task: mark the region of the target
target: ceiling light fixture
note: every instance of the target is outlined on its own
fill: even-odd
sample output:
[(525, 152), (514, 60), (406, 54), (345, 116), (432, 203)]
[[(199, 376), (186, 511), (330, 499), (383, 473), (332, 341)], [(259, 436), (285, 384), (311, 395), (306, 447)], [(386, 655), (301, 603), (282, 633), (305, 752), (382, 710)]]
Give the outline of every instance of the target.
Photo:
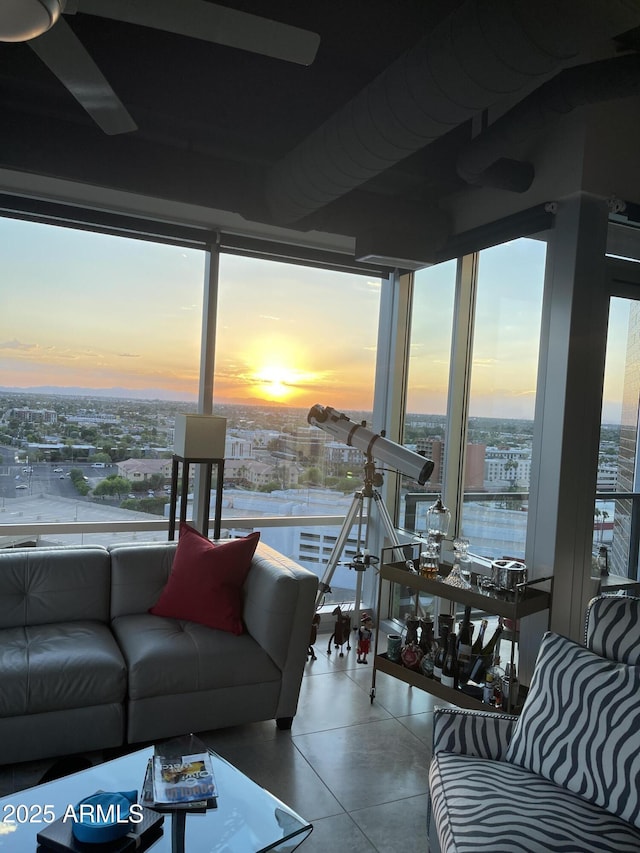
[(65, 7), (65, 0), (0, 0), (0, 41), (7, 42), (25, 42), (37, 37), (49, 30), (57, 21)]

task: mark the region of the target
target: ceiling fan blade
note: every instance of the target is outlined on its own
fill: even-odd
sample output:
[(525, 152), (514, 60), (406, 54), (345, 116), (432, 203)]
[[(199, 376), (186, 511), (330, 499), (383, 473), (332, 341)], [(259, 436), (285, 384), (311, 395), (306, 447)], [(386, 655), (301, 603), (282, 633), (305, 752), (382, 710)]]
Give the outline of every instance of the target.
[(28, 44), (53, 73), (59, 79), (104, 132), (109, 135), (113, 135), (136, 130), (137, 126), (89, 54), (64, 19), (60, 19), (48, 32), (28, 42)]
[(309, 65), (314, 61), (320, 40), (319, 35), (310, 31), (201, 0), (106, 0), (77, 0), (77, 11), (144, 26), (241, 49), (303, 65)]

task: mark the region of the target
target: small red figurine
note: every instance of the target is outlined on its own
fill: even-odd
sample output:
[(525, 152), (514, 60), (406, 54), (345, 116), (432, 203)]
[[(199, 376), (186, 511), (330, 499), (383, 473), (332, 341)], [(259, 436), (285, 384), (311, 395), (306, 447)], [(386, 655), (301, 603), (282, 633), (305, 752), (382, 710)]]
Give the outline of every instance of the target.
[(357, 663), (367, 664), (367, 654), (370, 652), (372, 632), (372, 620), (368, 613), (364, 613), (361, 618), (361, 625), (358, 631)]

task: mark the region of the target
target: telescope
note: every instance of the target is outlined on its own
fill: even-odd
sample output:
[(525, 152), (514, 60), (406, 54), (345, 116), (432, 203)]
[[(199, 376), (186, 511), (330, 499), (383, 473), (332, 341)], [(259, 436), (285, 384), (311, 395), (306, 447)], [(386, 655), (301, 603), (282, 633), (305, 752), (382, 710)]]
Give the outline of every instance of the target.
[(338, 412), (332, 407), (316, 404), (310, 409), (307, 418), (309, 424), (319, 427), (348, 446), (352, 446), (360, 450), (370, 459), (375, 458), (392, 468), (424, 485), (433, 472), (434, 464), (430, 459), (367, 429), (364, 423), (358, 424), (351, 420), (343, 413)]

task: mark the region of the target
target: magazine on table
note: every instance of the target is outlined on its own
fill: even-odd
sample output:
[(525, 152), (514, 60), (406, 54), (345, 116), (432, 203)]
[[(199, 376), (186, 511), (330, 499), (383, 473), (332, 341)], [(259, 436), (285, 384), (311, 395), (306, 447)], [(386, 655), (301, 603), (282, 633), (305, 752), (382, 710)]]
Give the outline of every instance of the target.
[(156, 801), (154, 791), (154, 758), (148, 760), (142, 792), (141, 801), (143, 805), (156, 811), (173, 811), (178, 809), (201, 812), (217, 807), (217, 802), (216, 795), (199, 799), (190, 800), (185, 800), (178, 802)]
[(153, 789), (155, 802), (160, 803), (172, 804), (205, 800), (216, 796), (216, 789), (211, 758), (207, 752), (179, 756), (154, 755)]
[(207, 809), (216, 807), (218, 792), (214, 774), (212, 756), (203, 742), (195, 734), (188, 734), (155, 745), (153, 757), (149, 761), (143, 789), (143, 804), (158, 811), (169, 811), (177, 809), (183, 809), (203, 811)]

